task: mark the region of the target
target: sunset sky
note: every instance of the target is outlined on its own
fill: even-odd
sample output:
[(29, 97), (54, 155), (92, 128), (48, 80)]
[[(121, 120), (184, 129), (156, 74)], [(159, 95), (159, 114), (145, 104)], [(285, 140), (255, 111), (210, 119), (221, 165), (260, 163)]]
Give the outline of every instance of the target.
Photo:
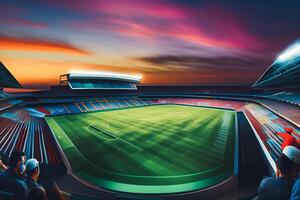
[(300, 37), (300, 1), (282, 0), (269, 1), (265, 0), (251, 0), (247, 1), (237, 0), (178, 1), (164, 0), (160, 1), (150, 0), (44, 0), (25, 0), (21, 1), (7, 0), (1, 0), (0, 11), (0, 59), (25, 88), (46, 88), (50, 85), (58, 84), (58, 75), (73, 71), (101, 70), (143, 75), (143, 84), (170, 84), (217, 85), (251, 85), (268, 67), (283, 49)]

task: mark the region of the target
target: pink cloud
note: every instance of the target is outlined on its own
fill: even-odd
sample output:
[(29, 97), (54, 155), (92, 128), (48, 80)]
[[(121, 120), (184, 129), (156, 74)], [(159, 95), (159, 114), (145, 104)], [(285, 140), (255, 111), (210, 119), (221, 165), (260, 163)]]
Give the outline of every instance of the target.
[(72, 4), (66, 4), (63, 6), (69, 6), (73, 9), (82, 11), (90, 14), (90, 19), (82, 21), (73, 21), (72, 24), (76, 26), (114, 32), (121, 35), (142, 39), (158, 40), (167, 37), (194, 44), (204, 46), (220, 48), (234, 48), (248, 50), (253, 50), (262, 48), (265, 44), (260, 41), (253, 35), (251, 35), (240, 19), (232, 13), (217, 5), (206, 6), (200, 8), (186, 7), (179, 6), (175, 4), (170, 5), (164, 2), (135, 0), (112, 1), (102, 1), (90, 0), (86, 3), (76, 2)]

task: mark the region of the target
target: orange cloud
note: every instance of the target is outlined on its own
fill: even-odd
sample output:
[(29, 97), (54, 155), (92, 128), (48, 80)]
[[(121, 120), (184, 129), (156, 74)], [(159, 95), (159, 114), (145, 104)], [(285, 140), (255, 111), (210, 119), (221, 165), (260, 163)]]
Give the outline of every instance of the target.
[(91, 53), (83, 49), (77, 47), (71, 44), (66, 43), (61, 41), (49, 41), (31, 38), (20, 38), (5, 36), (0, 36), (0, 50), (18, 50), (25, 51), (46, 52), (50, 52), (71, 54), (82, 55), (88, 55)]

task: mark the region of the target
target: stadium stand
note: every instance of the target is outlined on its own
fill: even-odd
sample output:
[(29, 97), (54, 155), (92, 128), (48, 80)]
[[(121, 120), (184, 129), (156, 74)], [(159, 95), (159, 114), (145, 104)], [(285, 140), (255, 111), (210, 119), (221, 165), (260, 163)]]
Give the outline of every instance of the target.
[(238, 110), (245, 105), (245, 103), (241, 101), (220, 100), (216, 99), (208, 98), (159, 98), (156, 100), (155, 100), (150, 101), (154, 104), (164, 104), (168, 103), (177, 104), (184, 104), (202, 106), (213, 107), (220, 108), (224, 108)]
[(11, 97), (13, 96), (5, 92), (1, 91), (0, 91), (0, 100), (6, 99), (6, 98)]
[(137, 98), (119, 98), (113, 97), (115, 98), (87, 98), (83, 99), (81, 98), (77, 99), (73, 97), (72, 102), (68, 101), (64, 103), (54, 104), (49, 104), (49, 102), (53, 102), (52, 100), (48, 101), (48, 105), (35, 107), (35, 109), (39, 111), (44, 113), (46, 115), (54, 115), (69, 114), (74, 113), (89, 112), (94, 111), (111, 109), (138, 106), (149, 105), (150, 101)]
[(0, 101), (0, 111), (3, 111), (16, 105), (23, 103), (23, 102), (24, 101), (20, 100), (10, 99), (12, 100)]
[(289, 103), (299, 106), (300, 106), (300, 92), (298, 91), (283, 91), (279, 92), (275, 92), (269, 95), (263, 96), (271, 99), (273, 99)]
[(298, 106), (292, 104), (279, 101), (276, 101), (268, 99), (251, 99), (259, 103), (282, 117), (286, 119), (290, 122), (299, 127), (300, 125), (300, 112), (297, 110), (299, 109)]
[(248, 118), (258, 134), (274, 160), (277, 160), (281, 153), (281, 148), (280, 148), (282, 141), (282, 139), (275, 133), (280, 132), (284, 132), (284, 127), (290, 127), (294, 129), (294, 133), (293, 136), (297, 139), (299, 139), (300, 133), (300, 131), (298, 127), (293, 126), (285, 120), (280, 117), (269, 110), (259, 105), (252, 103), (248, 103), (243, 109)]
[(34, 116), (30, 114), (30, 112), (25, 109), (18, 109), (14, 111), (9, 111), (4, 113), (0, 115), (0, 153), (9, 157), (13, 150), (21, 150), (25, 152), (28, 158), (35, 158), (41, 162), (41, 178), (51, 177), (55, 177), (62, 173), (66, 170), (61, 157), (56, 146), (57, 145), (55, 140), (50, 129), (47, 124), (44, 118)]

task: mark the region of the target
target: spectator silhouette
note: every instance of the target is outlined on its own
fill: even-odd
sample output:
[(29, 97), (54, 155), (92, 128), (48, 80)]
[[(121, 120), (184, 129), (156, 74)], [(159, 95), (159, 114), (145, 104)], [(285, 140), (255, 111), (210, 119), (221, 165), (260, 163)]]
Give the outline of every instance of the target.
[(24, 177), (25, 165), (26, 157), (24, 152), (18, 151), (13, 151), (9, 159), (9, 167), (6, 171), (1, 173), (0, 176), (0, 189), (4, 191), (12, 194), (13, 195), (13, 199), (18, 200), (26, 200), (28, 195), (28, 189)]
[(282, 153), (282, 154), (276, 163), (277, 169), (276, 173), (276, 177), (267, 177), (263, 179), (259, 187), (258, 192), (258, 196), (254, 199), (280, 199), (282, 200), (290, 198), (291, 192), (296, 178), (298, 174), (300, 163), (300, 150), (293, 146), (286, 146)]
[(45, 191), (42, 185), (41, 185), (37, 183), (40, 173), (39, 164), (37, 160), (33, 158), (34, 159), (30, 159), (26, 162), (26, 166), (27, 180), (26, 182), (29, 190), (28, 200), (47, 200), (46, 192)]

